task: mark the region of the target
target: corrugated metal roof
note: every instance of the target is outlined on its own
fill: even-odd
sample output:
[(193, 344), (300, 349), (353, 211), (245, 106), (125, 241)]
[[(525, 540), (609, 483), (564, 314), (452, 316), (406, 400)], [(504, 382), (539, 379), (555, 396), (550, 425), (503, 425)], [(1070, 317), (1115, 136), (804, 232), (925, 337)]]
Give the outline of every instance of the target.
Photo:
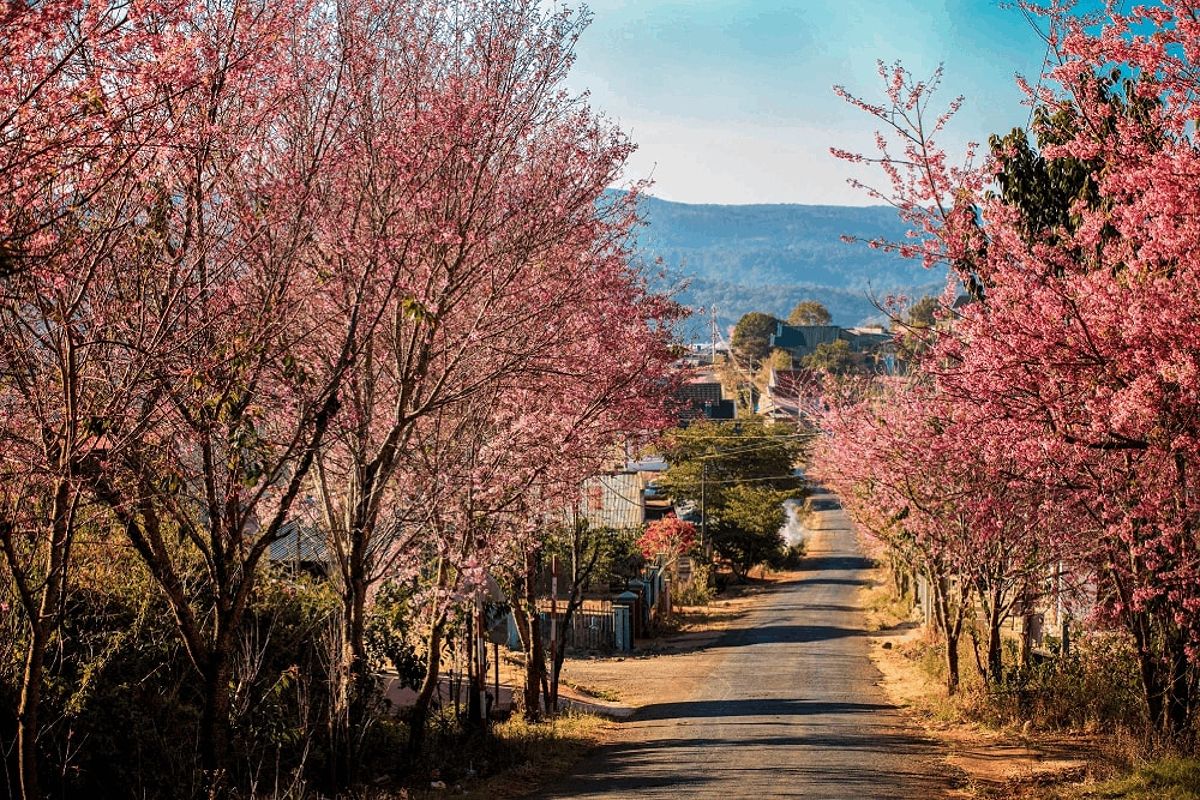
[(268, 560), (275, 562), (295, 562), (324, 563), (327, 559), (327, 544), (324, 534), (314, 527), (303, 526), (295, 521), (289, 521), (284, 524), (283, 536), (270, 543), (268, 550)]
[(585, 481), (578, 508), (578, 515), (587, 520), (590, 527), (623, 530), (639, 528), (645, 522), (645, 513), (642, 478), (635, 472), (623, 472), (614, 474), (593, 476)]

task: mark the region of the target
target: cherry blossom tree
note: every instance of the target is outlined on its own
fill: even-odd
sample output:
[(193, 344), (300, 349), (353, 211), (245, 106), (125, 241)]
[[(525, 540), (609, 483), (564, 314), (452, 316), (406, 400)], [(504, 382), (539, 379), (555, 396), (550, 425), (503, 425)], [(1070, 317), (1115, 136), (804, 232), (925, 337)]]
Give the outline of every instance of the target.
[(601, 388), (605, 395), (579, 398), (586, 418), (625, 402), (607, 382), (614, 367), (625, 391), (645, 371), (636, 393), (662, 373), (673, 306), (648, 293), (626, 247), (635, 216), (636, 193), (615, 199), (604, 192), (615, 181), (632, 146), (615, 128), (562, 88), (585, 17), (567, 12), (544, 13), (537, 3), (460, 2), (450, 15), (438, 3), (342, 4), (336, 55), (344, 84), (345, 147), (328, 179), (338, 187), (319, 214), (321, 244), (363, 274), (392, 276), (378, 302), (383, 323), (364, 339), (348, 377), (344, 411), (316, 459), (315, 484), (343, 602), (346, 670), (353, 679), (350, 726), (363, 714), (374, 683), (364, 646), (364, 622), (373, 586), (397, 569), (414, 530), (429, 522), (424, 492), (412, 490), (437, 476), (410, 475), (405, 450), (422, 447), (421, 419), (465, 413), (487, 431), (492, 423), (470, 400), (475, 394), (543, 387), (544, 398), (558, 402), (546, 415), (561, 414), (579, 381)]
[(994, 441), (980, 437), (978, 427), (950, 397), (925, 384), (895, 378), (875, 393), (856, 402), (830, 405), (822, 421), (823, 436), (813, 458), (813, 474), (838, 491), (856, 522), (888, 545), (891, 557), (926, 578), (935, 625), (944, 640), (948, 690), (954, 692), (959, 684), (958, 644), (965, 626), (973, 630), (975, 604), (979, 604), (987, 634), (986, 657), (976, 661), (982, 677), (998, 682), (1003, 676), (1001, 629), (1018, 600), (1034, 601), (1058, 552), (1053, 539), (1053, 527), (1059, 520), (1032, 485), (1011, 470), (1005, 453), (990, 448)]
[[(183, 20), (160, 20), (158, 39), (174, 43), (173, 58), (186, 65), (197, 92), (179, 103), (165, 102), (143, 124), (155, 126), (160, 139), (143, 173), (145, 234), (128, 249), (148, 267), (115, 296), (105, 335), (137, 354), (146, 350), (140, 319), (158, 320), (161, 345), (146, 367), (132, 413), (106, 422), (118, 431), (137, 430), (126, 447), (82, 473), (87, 490), (111, 514), (164, 593), (204, 693), (199, 753), (211, 793), (228, 789), (231, 674), (234, 646), (267, 550), (298, 512), (296, 503), (314, 455), (339, 406), (339, 391), (370, 308), (365, 302), (371, 278), (344, 265), (320, 248), (311, 225), (317, 194), (326, 188), (314, 180), (335, 144), (330, 104), (301, 102), (326, 98), (334, 77), (309, 55), (323, 46), (323, 11), (300, 2), (216, 5), (194, 9)], [(363, 311), (340, 320), (320, 312), (337, 300)], [(315, 356), (314, 339), (340, 343)]]
[[(72, 546), (78, 527), (101, 525), (84, 492), (82, 476), (124, 449), (146, 429), (130, 422), (143, 398), (147, 374), (168, 343), (163, 318), (145, 305), (149, 277), (143, 244), (158, 233), (145, 199), (155, 191), (144, 178), (157, 157), (154, 145), (165, 108), (196, 89), (171, 57), (157, 58), (172, 41), (158, 29), (179, 19), (179, 10), (65, 2), (60, 4), (8, 4), (0, 13), (5, 35), (0, 45), (0, 250), (0, 447), (3, 463), (0, 551), (27, 630), (18, 712), (19, 791), (26, 799), (40, 796), (37, 751), (45, 651), (59, 623), (70, 581)], [(176, 302), (180, 295), (168, 287), (163, 301)]]
[[(900, 68), (891, 73), (887, 105), (859, 104), (911, 144), (902, 157), (883, 156), (893, 182), (892, 199), (918, 227), (916, 251), (930, 262), (949, 263), (975, 297), (925, 359), (925, 369), (942, 391), (979, 423), (980, 445), (1004, 454), (1029, 484), (1051, 496), (1056, 512), (1068, 519), (1070, 560), (1097, 581), (1101, 618), (1126, 630), (1137, 650), (1149, 721), (1171, 738), (1186, 731), (1194, 716), (1200, 636), (1197, 564), (1195, 365), (1195, 304), (1188, 288), (1195, 280), (1195, 174), (1199, 157), (1190, 132), (1197, 96), (1193, 54), (1198, 33), (1191, 4), (1171, 2), (1111, 15), (1096, 29), (1054, 7), (1047, 13), (1056, 65), (1030, 94), (1043, 110), (1036, 114), (1038, 150), (1018, 139), (997, 140), (990, 162), (978, 170), (953, 170), (914, 111), (928, 103), (928, 85), (914, 84)], [(983, 191), (994, 178), (1000, 192)]]

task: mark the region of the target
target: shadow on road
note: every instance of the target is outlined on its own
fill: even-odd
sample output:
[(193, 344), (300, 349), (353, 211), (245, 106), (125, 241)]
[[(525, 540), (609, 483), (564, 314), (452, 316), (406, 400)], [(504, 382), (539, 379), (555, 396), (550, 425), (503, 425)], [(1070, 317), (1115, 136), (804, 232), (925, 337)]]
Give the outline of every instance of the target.
[(804, 558), (799, 566), (798, 571), (806, 572), (819, 571), (851, 571), (855, 572), (871, 570), (875, 562), (869, 558), (857, 555), (829, 555), (827, 556), (814, 556)]
[(874, 703), (840, 702), (794, 699), (738, 699), (734, 700), (704, 700), (648, 705), (639, 710), (632, 719), (639, 721), (704, 718), (709, 719), (749, 717), (763, 717), (872, 714), (881, 711), (894, 711), (895, 706)]
[(832, 511), (841, 509), (842, 507), (840, 503), (836, 497), (825, 495), (827, 496), (817, 496), (810, 500), (808, 506), (811, 511)]
[[(807, 735), (777, 736), (768, 732), (746, 736), (746, 726), (733, 719), (728, 736), (678, 737), (605, 745), (568, 784), (541, 797), (617, 797), (629, 792), (674, 797), (696, 796), (717, 785), (740, 786), (745, 793), (727, 796), (808, 796), (813, 789), (829, 797), (907, 798), (914, 796), (899, 786), (919, 783), (937, 749), (922, 736), (891, 732), (889, 736), (858, 732), (840, 725), (823, 725)], [(772, 748), (786, 748), (796, 755), (785, 765), (763, 763), (757, 752), (767, 743)], [(680, 759), (702, 759), (707, 765), (706, 770), (680, 774), (675, 763)], [(830, 762), (828, 753), (855, 753), (854, 763)], [(876, 759), (886, 757), (899, 766), (883, 772)], [(865, 704), (853, 713), (870, 714), (882, 708)], [(812, 714), (824, 713), (815, 707), (839, 704), (813, 703)], [(763, 713), (739, 708), (739, 713)], [(661, 795), (653, 790), (668, 790)]]
[(865, 635), (863, 629), (823, 625), (786, 624), (788, 625), (766, 625), (731, 629), (709, 646), (714, 648), (735, 647), (743, 647), (761, 644), (794, 644), (825, 641)]

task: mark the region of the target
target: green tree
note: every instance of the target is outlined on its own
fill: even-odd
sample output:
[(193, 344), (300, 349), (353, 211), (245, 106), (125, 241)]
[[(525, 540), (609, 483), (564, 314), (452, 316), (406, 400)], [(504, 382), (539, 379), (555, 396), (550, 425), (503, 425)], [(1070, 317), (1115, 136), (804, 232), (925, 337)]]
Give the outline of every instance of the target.
[(740, 319), (734, 329), (731, 345), (735, 355), (744, 361), (746, 367), (755, 368), (770, 354), (770, 338), (776, 331), (779, 320), (774, 316), (760, 312), (749, 312)]
[(723, 505), (729, 488), (739, 483), (750, 482), (795, 494), (802, 482), (791, 474), (801, 453), (800, 438), (792, 428), (768, 422), (762, 417), (748, 417), (731, 424), (708, 420), (695, 422), (668, 432), (663, 441), (663, 454), (670, 466), (660, 480), (661, 487), (674, 499), (699, 504), (703, 501), (710, 511)]
[(794, 493), (752, 483), (732, 485), (724, 494), (724, 501), (712, 533), (713, 546), (720, 555), (728, 560), (738, 580), (744, 580), (751, 568), (758, 564), (770, 561), (784, 549), (784, 541), (781, 531), (786, 521), (786, 514), (782, 503)]
[(788, 323), (795, 326), (816, 325), (830, 325), (833, 317), (824, 305), (815, 300), (801, 300), (792, 310), (788, 317)]
[(831, 342), (818, 344), (813, 353), (803, 358), (801, 363), (807, 368), (830, 375), (840, 376), (850, 374), (858, 369), (859, 363), (855, 355), (851, 350), (848, 342), (840, 339)]
[(898, 348), (900, 357), (906, 360), (910, 360), (918, 356), (932, 344), (930, 333), (936, 324), (936, 313), (941, 304), (935, 296), (925, 295), (910, 306), (903, 324)]
[(802, 452), (801, 438), (793, 428), (768, 422), (760, 417), (750, 417), (732, 424), (707, 421), (694, 423), (685, 428), (672, 430), (664, 439), (664, 455), (671, 466), (659, 481), (667, 493), (677, 501), (688, 501), (703, 507), (708, 537), (719, 554), (730, 561), (736, 575), (743, 579), (750, 567), (774, 557), (783, 546), (779, 533), (785, 521), (782, 500), (802, 495), (803, 481), (794, 475), (794, 467)]
[(935, 296), (927, 295), (922, 297), (910, 306), (907, 314), (906, 325), (915, 328), (929, 328), (935, 324), (935, 314), (940, 305), (938, 300)]
[(791, 355), (788, 351), (778, 348), (773, 348), (755, 375), (754, 383), (759, 390), (765, 392), (769, 382), (771, 371), (788, 370), (793, 368), (793, 360)]

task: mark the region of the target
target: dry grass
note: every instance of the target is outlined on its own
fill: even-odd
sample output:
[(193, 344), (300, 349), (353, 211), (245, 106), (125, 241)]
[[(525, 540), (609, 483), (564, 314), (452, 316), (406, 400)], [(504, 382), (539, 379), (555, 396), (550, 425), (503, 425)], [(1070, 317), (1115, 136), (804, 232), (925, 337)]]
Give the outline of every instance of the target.
[(1092, 780), (1071, 785), (1045, 786), (1026, 786), (1003, 796), (1008, 800), (1110, 800), (1200, 800), (1200, 759), (1172, 757), (1145, 762), (1115, 777), (1104, 780)]
[[(607, 738), (613, 722), (590, 714), (566, 712), (546, 721), (531, 723), (518, 716), (493, 726), (490, 740), (483, 746), (463, 746), (463, 753), (470, 751), (479, 758), (474, 767), (457, 776), (432, 773), (429, 785), (410, 786), (404, 793), (389, 796), (399, 798), (428, 798), (450, 796), (475, 800), (507, 800), (522, 797), (566, 775), (576, 763)], [(434, 781), (445, 783), (444, 788), (433, 788)]]

